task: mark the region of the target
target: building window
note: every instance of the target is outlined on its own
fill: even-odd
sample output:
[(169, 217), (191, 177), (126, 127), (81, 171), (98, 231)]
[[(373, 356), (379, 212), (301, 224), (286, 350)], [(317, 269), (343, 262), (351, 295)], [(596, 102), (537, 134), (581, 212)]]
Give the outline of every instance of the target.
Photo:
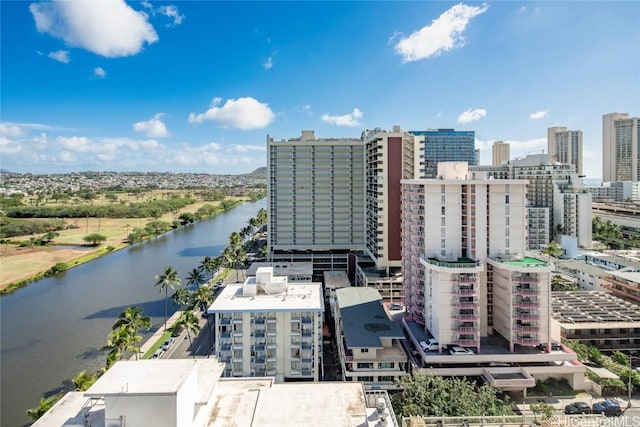
[(361, 348), (360, 351), (362, 353), (368, 353), (369, 349), (368, 351), (368, 348)]
[(373, 369), (373, 363), (362, 362), (358, 362), (360, 363), (357, 363), (357, 368), (360, 369)]
[(395, 362), (380, 362), (379, 364), (379, 368), (382, 369), (391, 369), (395, 368), (394, 363)]
[(441, 217), (441, 226), (446, 226), (446, 217)]
[(505, 204), (507, 204), (508, 206), (509, 202), (509, 195), (507, 195), (509, 194), (505, 195)]
[(373, 382), (373, 377), (371, 376), (360, 376), (356, 378), (358, 378), (358, 381), (365, 382)]
[(445, 215), (445, 206), (442, 206), (441, 209), (441, 215)]

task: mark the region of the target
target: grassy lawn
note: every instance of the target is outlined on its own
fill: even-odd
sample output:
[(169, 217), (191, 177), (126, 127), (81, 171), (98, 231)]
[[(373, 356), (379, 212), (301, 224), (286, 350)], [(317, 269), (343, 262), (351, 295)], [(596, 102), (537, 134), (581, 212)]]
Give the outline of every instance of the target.
[[(74, 266), (105, 254), (108, 246), (118, 249), (128, 246), (127, 239), (128, 234), (135, 228), (142, 228), (154, 218), (73, 218), (67, 219), (67, 223), (78, 227), (60, 231), (60, 236), (55, 238), (53, 242), (53, 247), (21, 247), (11, 244), (0, 247), (0, 290), (14, 283), (29, 279), (39, 273), (46, 271), (58, 263), (65, 263), (69, 266)], [(199, 201), (181, 209), (177, 214), (171, 213), (164, 214), (159, 220), (171, 222), (179, 215), (186, 212), (196, 213), (197, 209), (206, 204), (218, 207), (221, 202), (209, 201)], [(86, 234), (98, 233), (106, 236), (107, 240), (97, 247), (88, 246), (83, 239)], [(9, 239), (13, 242), (28, 240), (30, 236), (22, 236)], [(242, 201), (244, 198), (235, 198)]]

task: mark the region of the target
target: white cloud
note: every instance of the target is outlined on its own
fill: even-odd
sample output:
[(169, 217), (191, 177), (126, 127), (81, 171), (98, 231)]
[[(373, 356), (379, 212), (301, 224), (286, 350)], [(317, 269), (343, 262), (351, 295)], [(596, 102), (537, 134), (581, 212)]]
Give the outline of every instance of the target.
[(543, 118), (548, 114), (549, 110), (542, 110), (530, 114), (529, 117), (530, 119), (534, 120), (538, 120)]
[(107, 73), (106, 72), (102, 67), (96, 67), (94, 70), (94, 76), (98, 77), (99, 78), (105, 78)]
[(263, 63), (263, 67), (267, 70), (271, 69), (273, 66), (273, 59), (272, 57), (268, 57)]
[(486, 116), (486, 109), (468, 109), (459, 116), (457, 121), (462, 124), (471, 122), (476, 121)]
[(24, 132), (20, 125), (12, 123), (8, 123), (0, 123), (0, 136), (10, 138), (17, 138), (23, 136)]
[(396, 53), (400, 54), (403, 58), (403, 62), (411, 62), (431, 57), (450, 50), (463, 47), (465, 44), (463, 33), (472, 18), (487, 11), (488, 7), (485, 3), (481, 7), (469, 6), (460, 3), (452, 7), (437, 18), (430, 25), (423, 27), (406, 38), (402, 38), (395, 46)]
[(180, 13), (177, 7), (173, 5), (168, 5), (166, 6), (161, 6), (158, 11), (163, 15), (173, 19), (173, 21), (171, 24), (167, 24), (167, 26), (172, 27), (176, 26), (181, 24), (185, 17), (184, 15)]
[(355, 107), (353, 111), (354, 112), (338, 116), (336, 115), (322, 114), (321, 119), (323, 122), (338, 126), (343, 126), (352, 127), (361, 125), (360, 119), (363, 117), (362, 111)]
[(206, 120), (209, 120), (217, 123), (224, 128), (232, 128), (244, 130), (261, 129), (266, 127), (275, 120), (275, 115), (266, 103), (262, 103), (251, 97), (232, 99), (228, 99), (221, 108), (219, 105), (223, 102), (221, 98), (217, 97), (213, 99), (211, 107), (205, 112), (200, 114), (190, 113), (188, 119), (189, 123), (201, 123)]
[(165, 124), (161, 119), (164, 114), (162, 113), (157, 113), (154, 117), (147, 121), (143, 121), (139, 122), (133, 124), (134, 131), (141, 133), (148, 137), (156, 138), (161, 137), (169, 137), (170, 135)]
[(144, 13), (135, 10), (122, 0), (76, 1), (53, 0), (52, 2), (31, 3), (30, 9), (35, 21), (37, 30), (64, 40), (68, 45), (82, 48), (99, 55), (111, 58), (134, 55), (142, 50), (144, 43), (152, 44), (158, 40), (158, 36), (153, 27), (147, 20), (148, 16)]
[(48, 57), (63, 63), (68, 63), (70, 62), (69, 51), (63, 50), (59, 50), (57, 51), (53, 51), (48, 54)]

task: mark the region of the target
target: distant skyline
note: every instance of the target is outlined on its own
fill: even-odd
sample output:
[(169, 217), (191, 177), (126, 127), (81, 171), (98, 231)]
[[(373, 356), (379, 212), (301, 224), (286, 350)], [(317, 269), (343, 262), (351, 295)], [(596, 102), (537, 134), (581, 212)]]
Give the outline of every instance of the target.
[(314, 129), (317, 137), (359, 137), (363, 130), (398, 125), (404, 129), (451, 128), (475, 131), (482, 164), (491, 164), (491, 144), (498, 139), (511, 144), (511, 158), (546, 151), (547, 128), (555, 125), (584, 131), (584, 172), (591, 180), (602, 176), (602, 114), (616, 112), (640, 114), (640, 1), (543, 2), (212, 2), (178, 1), (173, 2), (105, 0), (40, 2), (0, 1), (0, 167), (13, 172), (58, 173), (78, 171), (164, 171), (224, 174), (247, 173), (266, 164), (266, 134), (277, 140), (300, 136), (302, 129)]

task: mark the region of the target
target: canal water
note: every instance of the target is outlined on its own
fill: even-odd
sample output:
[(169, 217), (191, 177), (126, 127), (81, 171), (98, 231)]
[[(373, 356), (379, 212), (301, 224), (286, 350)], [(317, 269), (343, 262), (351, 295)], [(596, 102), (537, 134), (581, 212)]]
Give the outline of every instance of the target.
[[(26, 409), (36, 407), (41, 396), (52, 393), (69, 384), (68, 381), (82, 371), (95, 372), (105, 365), (105, 352), (100, 350), (118, 315), (128, 306), (139, 306), (152, 320), (154, 328), (160, 327), (164, 319), (164, 296), (155, 285), (155, 276), (161, 274), (166, 266), (171, 266), (178, 272), (184, 283), (187, 275), (206, 256), (217, 257), (227, 245), (229, 235), (247, 225), (250, 218), (255, 216), (260, 208), (266, 208), (266, 198), (256, 202), (246, 203), (215, 217), (118, 251), (67, 271), (59, 275), (32, 283), (12, 294), (0, 298), (0, 425), (8, 427), (28, 425), (30, 420), (25, 413)], [(177, 309), (170, 303), (170, 315)]]

